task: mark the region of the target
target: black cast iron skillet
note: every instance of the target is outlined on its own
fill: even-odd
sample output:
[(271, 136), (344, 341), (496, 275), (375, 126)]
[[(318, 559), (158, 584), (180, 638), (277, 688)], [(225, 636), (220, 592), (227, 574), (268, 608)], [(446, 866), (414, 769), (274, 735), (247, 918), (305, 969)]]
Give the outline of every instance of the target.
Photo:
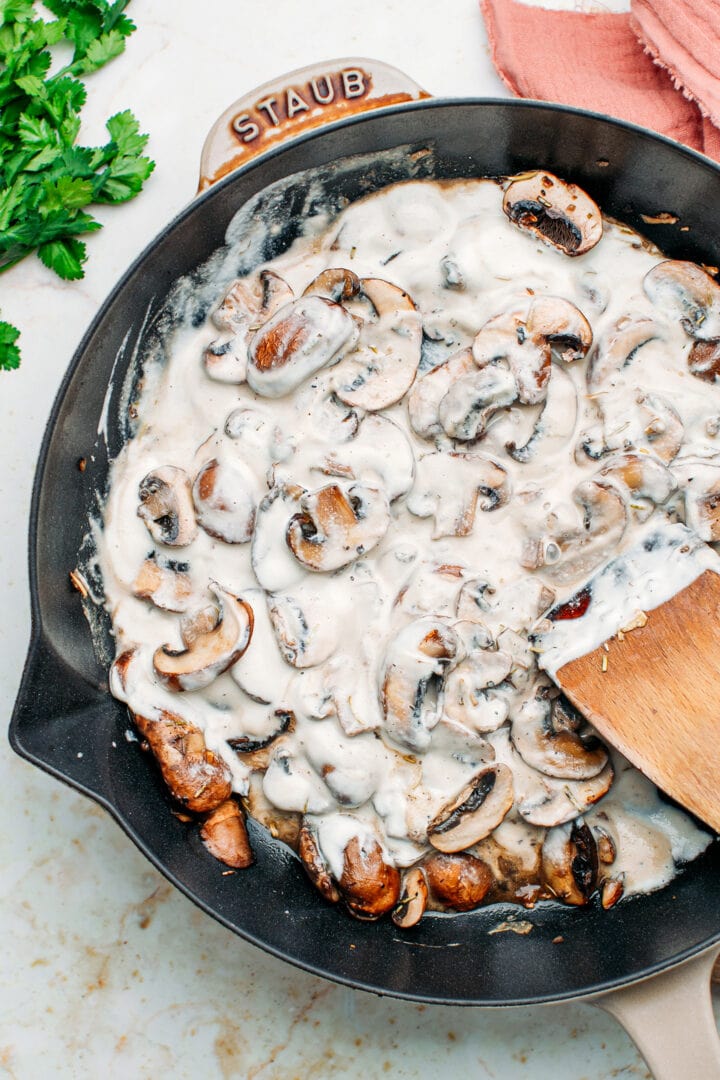
[[(57, 397), (40, 454), (30, 519), (30, 573), (33, 627), (31, 645), (10, 729), (11, 744), (20, 755), (101, 803), (165, 876), (212, 916), (249, 941), (311, 972), (363, 989), (431, 1003), (494, 1005), (544, 1003), (597, 994), (633, 983), (703, 953), (664, 980), (696, 980), (674, 1011), (673, 1031), (683, 1028), (685, 1075), (711, 1076), (716, 1066), (688, 1067), (688, 1047), (712, 1027), (706, 987), (712, 946), (720, 942), (720, 845), (715, 843), (665, 890), (624, 902), (608, 912), (543, 904), (530, 913), (493, 907), (465, 915), (425, 918), (413, 932), (401, 932), (389, 921), (360, 924), (324, 903), (309, 883), (294, 856), (251, 825), (257, 863), (250, 869), (228, 877), (197, 841), (196, 830), (174, 818), (150, 757), (124, 736), (129, 724), (125, 708), (108, 694), (106, 669), (97, 659), (79, 599), (69, 582), (98, 488), (104, 491), (108, 466), (128, 435), (125, 404), (121, 410), (120, 386), (175, 279), (194, 270), (222, 245), (228, 220), (251, 197), (279, 178), (349, 156), (409, 145), (426, 174), (447, 178), (510, 174), (541, 166), (583, 186), (608, 214), (638, 228), (670, 256), (720, 264), (720, 168), (698, 154), (634, 126), (576, 110), (532, 102), (480, 100), (424, 100), (386, 107), (303, 133), (226, 176), (187, 207), (147, 248), (108, 298), (79, 347)], [(396, 179), (392, 166), (369, 170), (367, 164), (338, 171), (338, 196), (352, 199)], [(286, 227), (271, 255), (292, 241), (306, 190), (301, 177), (288, 195)], [(510, 913), (533, 922), (531, 934), (487, 933)], [(114, 364), (105, 441), (96, 434)], [(652, 225), (642, 219), (664, 211), (678, 216), (677, 225)], [(668, 1054), (643, 1047), (658, 1076)], [(620, 1017), (642, 1042), (641, 1021)], [(617, 994), (605, 1006), (620, 1012)], [(667, 1010), (661, 1021), (666, 1035), (671, 1021)]]

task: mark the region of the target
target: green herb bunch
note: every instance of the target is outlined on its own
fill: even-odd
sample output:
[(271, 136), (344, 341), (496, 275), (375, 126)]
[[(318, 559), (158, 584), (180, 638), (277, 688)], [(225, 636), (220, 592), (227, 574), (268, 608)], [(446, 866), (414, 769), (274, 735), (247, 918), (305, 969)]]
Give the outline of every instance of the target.
[[(142, 154), (149, 136), (139, 133), (139, 125), (130, 110), (114, 115), (106, 123), (109, 141), (99, 148), (76, 145), (81, 123), (80, 113), (87, 96), (83, 79), (123, 52), (126, 38), (136, 27), (124, 12), (130, 0), (44, 0), (44, 7), (56, 17), (48, 21), (37, 15), (33, 0), (0, 0), (0, 274), (36, 250), (43, 263), (64, 279), (81, 279), (87, 254), (83, 236), (102, 227), (86, 209), (96, 203), (121, 203), (137, 195), (155, 164)], [(0, 320), (0, 371), (19, 367), (18, 329)], [(64, 44), (72, 49), (72, 59), (64, 66), (50, 75), (54, 47)]]

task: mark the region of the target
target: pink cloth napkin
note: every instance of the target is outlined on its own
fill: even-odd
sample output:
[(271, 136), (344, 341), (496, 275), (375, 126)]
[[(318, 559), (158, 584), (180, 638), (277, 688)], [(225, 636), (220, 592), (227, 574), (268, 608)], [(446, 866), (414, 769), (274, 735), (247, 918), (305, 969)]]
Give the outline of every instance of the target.
[(595, 110), (649, 127), (720, 160), (720, 4), (715, 0), (632, 0), (631, 14), (554, 11), (523, 4), (516, 0), (480, 0), (495, 66), (506, 85), (516, 96), (548, 100)]

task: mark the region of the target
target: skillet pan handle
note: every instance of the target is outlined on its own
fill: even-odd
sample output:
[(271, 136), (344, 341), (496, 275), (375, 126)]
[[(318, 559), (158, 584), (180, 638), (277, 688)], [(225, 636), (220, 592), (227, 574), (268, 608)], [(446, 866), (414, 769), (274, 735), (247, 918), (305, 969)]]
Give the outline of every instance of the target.
[(720, 946), (714, 946), (698, 956), (664, 973), (623, 989), (593, 998), (592, 1003), (610, 1014), (620, 1022), (637, 1046), (656, 1080), (712, 1080), (720, 1075), (720, 1040), (713, 1011), (709, 985), (713, 966), (720, 952)]
[(410, 78), (395, 68), (376, 60), (345, 58), (300, 68), (254, 90), (234, 102), (215, 123), (207, 137), (202, 150), (198, 191), (202, 191), (229, 173), (242, 166), (260, 154), (303, 132), (352, 115), (387, 106), (427, 98), (431, 96)]

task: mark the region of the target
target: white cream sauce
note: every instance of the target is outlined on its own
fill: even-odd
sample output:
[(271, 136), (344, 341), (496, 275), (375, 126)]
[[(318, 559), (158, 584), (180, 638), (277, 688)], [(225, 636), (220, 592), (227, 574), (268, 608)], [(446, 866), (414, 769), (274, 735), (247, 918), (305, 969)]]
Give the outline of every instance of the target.
[[(615, 783), (597, 805), (587, 803), (582, 782), (545, 776), (524, 762), (510, 740), (510, 722), (547, 682), (527, 637), (542, 611), (570, 596), (597, 568), (635, 543), (643, 531), (685, 517), (684, 487), (701, 481), (687, 463), (703, 460), (705, 471), (720, 468), (720, 388), (694, 378), (686, 368), (691, 341), (673, 312), (666, 314), (643, 293), (643, 277), (662, 258), (629, 230), (606, 221), (602, 241), (582, 257), (570, 258), (511, 224), (502, 212), (502, 189), (494, 181), (411, 182), (393, 186), (349, 206), (321, 235), (302, 238), (269, 265), (300, 296), (312, 280), (327, 267), (346, 267), (362, 278), (384, 279), (408, 293), (418, 310), (373, 316), (366, 302), (347, 301), (352, 323), (335, 308), (325, 327), (322, 302), (312, 300), (313, 329), (295, 366), (247, 376), (250, 385), (211, 380), (201, 358), (219, 332), (211, 323), (176, 331), (170, 361), (142, 405), (143, 424), (113, 466), (99, 556), (118, 649), (136, 648), (124, 689), (113, 687), (134, 712), (151, 718), (166, 708), (198, 725), (232, 771), (235, 792), (246, 794), (251, 766), (228, 746), (227, 738), (270, 736), (277, 727), (276, 710), (292, 710), (296, 726), (277, 740), (264, 779), (264, 795), (279, 810), (313, 815), (321, 850), (337, 877), (348, 838), (371, 831), (397, 866), (409, 866), (428, 851), (427, 825), (489, 761), (504, 761), (514, 772), (517, 798), (497, 837), (512, 831), (535, 844), (546, 828), (579, 816), (610, 833), (618, 851), (611, 873), (623, 881), (626, 894), (659, 888), (710, 842), (687, 816), (662, 804), (650, 783), (615, 755)], [(426, 438), (429, 393), (413, 426), (411, 394), (373, 414), (350, 408), (334, 398), (391, 349), (392, 379), (401, 379), (421, 320), (434, 362), (468, 348), (487, 319), (527, 307), (531, 297), (560, 296), (583, 312), (602, 349), (626, 319), (652, 321), (654, 334), (588, 395), (587, 360), (553, 360), (546, 406), (513, 403), (515, 380), (500, 361), (498, 385), (479, 389), (496, 400), (483, 438), (470, 444), (448, 438), (441, 420), (461, 427), (462, 397), (457, 387)], [(152, 655), (162, 644), (181, 649), (180, 617), (132, 595), (132, 584), (150, 551), (185, 564), (193, 587), (189, 611), (208, 607), (210, 581), (252, 605), (256, 632), (242, 659), (203, 690), (175, 693), (160, 685), (153, 671)], [(222, 485), (237, 481), (237, 494), (221, 490), (236, 517), (246, 518), (248, 499), (256, 506), (252, 541), (226, 543), (201, 528), (187, 548), (155, 544), (137, 512), (139, 481), (156, 468), (172, 465), (185, 471), (191, 483), (213, 457), (227, 465)], [(290, 520), (313, 502), (302, 497), (334, 483), (347, 494), (353, 481), (379, 494), (390, 522), (367, 551), (360, 543), (345, 566), (331, 572), (308, 569), (285, 541)], [(651, 394), (650, 410), (669, 403), (682, 425), (682, 445), (676, 457), (658, 465), (670, 494), (657, 508), (658, 480), (633, 489), (613, 471), (611, 455), (594, 461), (580, 448), (583, 442), (653, 455), (647, 416), (636, 411)], [(648, 605), (637, 587), (603, 593), (608, 619)], [(685, 584), (682, 559), (663, 559), (653, 578), (665, 599)], [(419, 737), (404, 740), (401, 728), (386, 721), (390, 691), (406, 704)], [(429, 658), (420, 645), (424, 623), (441, 625), (445, 652)], [(555, 670), (569, 647), (565, 639), (541, 658), (546, 671)], [(562, 624), (579, 654), (592, 639), (574, 623)], [(505, 447), (529, 442), (527, 461), (515, 461)], [(218, 532), (218, 497), (205, 515)], [(414, 385), (431, 378), (424, 360)], [(381, 685), (390, 667), (397, 677), (392, 687)], [(699, 560), (717, 558), (702, 544)], [(333, 559), (343, 558), (333, 532)]]

